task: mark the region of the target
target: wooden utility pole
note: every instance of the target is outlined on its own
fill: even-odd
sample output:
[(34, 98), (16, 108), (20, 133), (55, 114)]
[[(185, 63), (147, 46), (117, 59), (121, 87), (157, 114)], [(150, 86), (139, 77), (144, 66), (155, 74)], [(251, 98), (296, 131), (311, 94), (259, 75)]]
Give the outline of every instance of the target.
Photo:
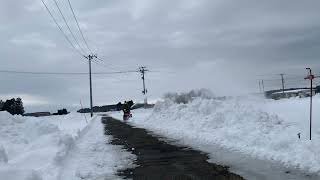
[(143, 83), (143, 90), (142, 92), (144, 96), (144, 105), (146, 109), (147, 106), (147, 99), (146, 95), (148, 91), (147, 91), (145, 83), (145, 72), (146, 72), (148, 71), (145, 66), (141, 66), (143, 67), (139, 67), (139, 70), (142, 76), (141, 79), (142, 77)]
[(89, 74), (90, 90), (90, 101), (91, 117), (93, 117), (93, 105), (92, 90), (92, 77), (91, 66), (91, 62), (93, 58), (97, 58), (97, 55), (90, 55), (86, 56), (83, 56), (88, 59), (89, 63)]

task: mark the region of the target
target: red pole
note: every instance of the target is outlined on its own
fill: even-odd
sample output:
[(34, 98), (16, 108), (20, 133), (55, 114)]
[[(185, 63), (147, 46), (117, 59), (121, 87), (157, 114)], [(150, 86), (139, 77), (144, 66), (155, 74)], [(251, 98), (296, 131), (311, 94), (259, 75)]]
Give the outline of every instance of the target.
[[(311, 139), (312, 125), (312, 102), (313, 90), (312, 89), (313, 81), (311, 78), (310, 83), (311, 81), (310, 94), (310, 141)], [(311, 73), (311, 70), (310, 71)]]
[(312, 98), (313, 92), (312, 88), (314, 75), (313, 77), (311, 68), (307, 68), (305, 69), (309, 70), (309, 75), (304, 79), (309, 79), (310, 81), (310, 119), (309, 126), (310, 124), (309, 131), (310, 141), (312, 138)]

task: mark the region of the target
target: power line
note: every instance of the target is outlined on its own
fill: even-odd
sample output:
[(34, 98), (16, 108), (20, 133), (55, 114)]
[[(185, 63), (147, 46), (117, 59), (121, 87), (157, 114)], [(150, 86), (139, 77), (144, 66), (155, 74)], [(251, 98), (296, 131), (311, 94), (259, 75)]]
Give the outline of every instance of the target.
[(90, 48), (89, 47), (87, 42), (84, 36), (79, 24), (73, 9), (71, 4), (70, 0), (68, 0), (69, 6), (72, 12), (73, 16), (75, 20), (79, 31), (82, 37), (83, 41), (84, 41), (87, 48), (90, 52), (92, 54), (93, 54)]
[(77, 45), (78, 45), (80, 49), (83, 53), (83, 54), (87, 54), (80, 45), (77, 39), (71, 29), (67, 21), (60, 8), (58, 4), (57, 0), (53, 0), (63, 20), (68, 29), (71, 34), (71, 35), (75, 41)]
[[(93, 62), (98, 65), (96, 67), (100, 69), (104, 69), (102, 71), (106, 69), (107, 69), (111, 71), (123, 71), (116, 68), (112, 64), (108, 63), (107, 65), (104, 61), (98, 61), (99, 57), (98, 58), (93, 60), (92, 62)], [(112, 79), (119, 81), (124, 81), (124, 79), (128, 79), (130, 73), (120, 73), (122, 74), (117, 74), (117, 76), (113, 76)], [(129, 68), (125, 68), (126, 69), (131, 69)], [(121, 69), (125, 69), (123, 68), (121, 68)], [(136, 70), (131, 70), (134, 71)]]
[[(0, 70), (0, 73), (17, 74), (22, 74), (39, 75), (88, 75), (88, 73), (86, 72), (41, 72), (23, 71), (18, 71), (4, 70)], [(128, 70), (126, 71), (122, 71), (104, 72), (94, 72), (91, 74), (99, 75), (116, 74), (134, 73), (135, 73), (140, 71), (132, 70)]]
[(56, 25), (59, 29), (65, 38), (72, 47), (73, 48), (82, 56), (84, 55), (74, 46), (74, 45), (70, 40), (66, 34), (63, 30), (62, 28), (58, 23), (56, 19), (53, 15), (52, 13), (44, 1), (45, 0), (41, 0), (47, 11), (48, 12), (55, 23)]
[[(114, 65), (113, 65), (110, 63), (106, 64), (108, 63), (103, 59), (98, 57), (97, 59), (102, 63), (108, 65), (108, 66), (112, 66), (114, 68), (118, 68)], [(122, 67), (118, 66), (119, 69), (124, 68)]]
[(118, 66), (117, 66), (111, 63), (112, 62), (108, 63), (102, 59), (98, 57), (96, 60), (97, 60), (96, 63), (97, 64), (106, 68), (115, 70), (116, 71), (121, 71), (121, 70), (126, 68)]
[[(107, 63), (100, 58), (98, 56), (96, 59), (92, 59), (92, 62), (96, 64), (97, 66), (98, 67), (102, 69), (111, 69), (113, 71), (127, 71), (122, 69), (125, 69), (123, 68), (116, 68), (113, 64), (109, 63)], [(138, 72), (138, 69), (135, 71)]]

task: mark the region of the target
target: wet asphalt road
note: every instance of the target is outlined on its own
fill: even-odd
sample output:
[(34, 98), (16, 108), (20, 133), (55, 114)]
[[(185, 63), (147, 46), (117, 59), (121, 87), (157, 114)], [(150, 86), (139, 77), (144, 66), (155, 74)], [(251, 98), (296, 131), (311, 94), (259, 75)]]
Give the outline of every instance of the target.
[(144, 129), (133, 127), (128, 124), (110, 117), (102, 117), (102, 121), (105, 125), (105, 134), (113, 136), (112, 144), (118, 145), (122, 145), (129, 151), (136, 155), (137, 159), (135, 163), (137, 167), (118, 172), (118, 175), (126, 179), (143, 180), (203, 180), (207, 179), (222, 180), (243, 180), (243, 178), (238, 175), (229, 172), (227, 167), (209, 163), (207, 162), (208, 156), (202, 152), (196, 151), (186, 147), (180, 147), (172, 145), (149, 133)]

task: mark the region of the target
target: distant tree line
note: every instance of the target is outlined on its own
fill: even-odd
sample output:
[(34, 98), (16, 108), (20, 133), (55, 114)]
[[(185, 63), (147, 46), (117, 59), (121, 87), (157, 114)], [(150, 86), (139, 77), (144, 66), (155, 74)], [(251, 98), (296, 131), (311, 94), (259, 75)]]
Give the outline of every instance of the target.
[[(105, 105), (103, 106), (94, 106), (93, 109), (94, 112), (105, 112), (112, 111), (116, 111), (117, 109), (116, 105)], [(87, 113), (91, 112), (91, 109), (89, 108), (84, 108), (80, 109), (76, 112), (83, 113)]]
[[(98, 106), (94, 106), (93, 109), (94, 112), (100, 112), (117, 111), (121, 111), (123, 109), (123, 105), (120, 101), (119, 103), (111, 105)], [(89, 108), (82, 108), (84, 109), (80, 109), (76, 112), (83, 113), (87, 113), (91, 112), (91, 109)], [(135, 104), (134, 103), (132, 100), (126, 102), (128, 103), (130, 107)]]
[(46, 116), (59, 115), (66, 115), (70, 113), (66, 110), (68, 109), (62, 108), (64, 109), (60, 109), (56, 112), (51, 114), (50, 112), (35, 112), (22, 114), (25, 116), (40, 117)]
[(24, 109), (23, 103), (21, 98), (14, 98), (10, 99), (5, 101), (5, 102), (1, 100), (0, 101), (0, 111), (6, 111), (13, 115), (20, 115), (24, 114), (25, 110)]

